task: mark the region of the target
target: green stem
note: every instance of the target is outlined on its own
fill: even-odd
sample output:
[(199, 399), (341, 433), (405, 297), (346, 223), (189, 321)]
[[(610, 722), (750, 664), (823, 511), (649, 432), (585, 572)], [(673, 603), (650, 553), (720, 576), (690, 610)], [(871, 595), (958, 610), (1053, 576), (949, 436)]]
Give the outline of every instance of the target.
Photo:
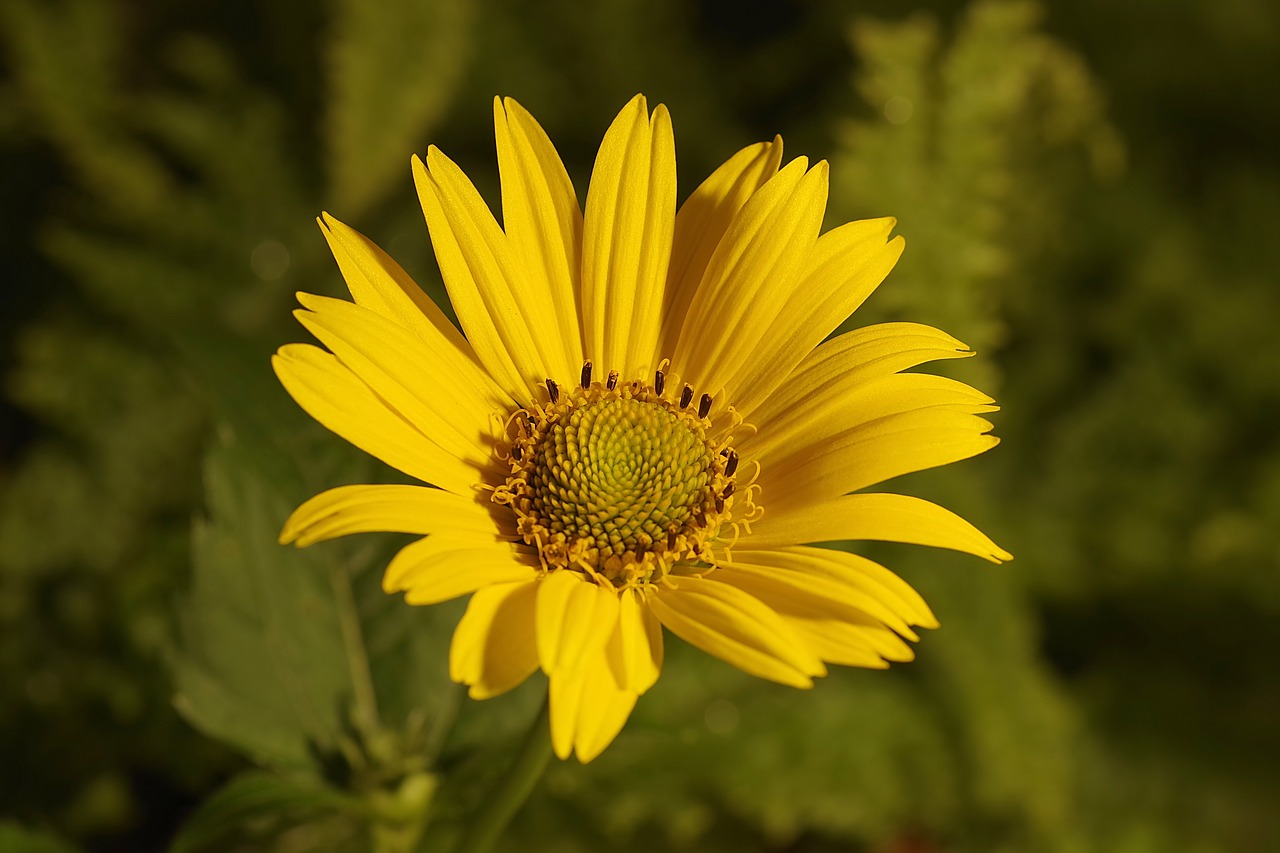
[(542, 708), (526, 735), (516, 760), (496, 790), (475, 816), (456, 853), (487, 853), (529, 796), (545, 769), (552, 753), (549, 731), (549, 703), (545, 699)]
[(330, 574), (345, 652), (352, 679), (353, 698), (355, 703), (354, 718), (357, 727), (366, 737), (371, 736), (380, 729), (380, 719), (373, 680), (366, 649), (363, 640), (359, 615), (352, 588), (350, 575), (343, 564), (335, 559), (331, 565)]
[(423, 750), (428, 766), (435, 766), (446, 741), (455, 724), (467, 697), (468, 688), (465, 684), (450, 684), (450, 690), (429, 730)]

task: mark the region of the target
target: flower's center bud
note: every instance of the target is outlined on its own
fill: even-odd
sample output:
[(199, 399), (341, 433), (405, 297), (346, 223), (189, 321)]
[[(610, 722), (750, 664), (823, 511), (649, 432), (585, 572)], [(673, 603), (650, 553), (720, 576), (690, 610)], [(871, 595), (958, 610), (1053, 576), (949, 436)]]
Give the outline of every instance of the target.
[(686, 388), (677, 402), (664, 398), (661, 372), (653, 385), (636, 382), (619, 387), (613, 374), (607, 383), (591, 382), (588, 366), (581, 386), (564, 393), (553, 383), (547, 383), (552, 402), (523, 408), (513, 417), (506, 456), (512, 471), (505, 484), (495, 491), (494, 501), (512, 507), (524, 542), (535, 547), (546, 569), (575, 569), (620, 586), (642, 584), (680, 560), (701, 560), (704, 548), (730, 514), (737, 457), (724, 441), (713, 441), (708, 396), (694, 410), (691, 389)]

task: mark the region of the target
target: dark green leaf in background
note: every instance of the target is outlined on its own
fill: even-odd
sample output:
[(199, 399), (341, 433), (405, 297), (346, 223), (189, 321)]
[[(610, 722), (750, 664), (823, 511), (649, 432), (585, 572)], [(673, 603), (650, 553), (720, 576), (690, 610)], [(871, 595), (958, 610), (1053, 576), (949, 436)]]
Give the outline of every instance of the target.
[(291, 508), (278, 489), (265, 482), (237, 448), (235, 437), (226, 436), (205, 467), (210, 519), (196, 526), (192, 588), (182, 612), (183, 642), (175, 664), (178, 709), (202, 730), (244, 750), (254, 760), (274, 767), (295, 769), (309, 766), (313, 750), (336, 750), (353, 697), (352, 674), (347, 663), (334, 586), (343, 571), (332, 552), (280, 548), (277, 539), (282, 520)]

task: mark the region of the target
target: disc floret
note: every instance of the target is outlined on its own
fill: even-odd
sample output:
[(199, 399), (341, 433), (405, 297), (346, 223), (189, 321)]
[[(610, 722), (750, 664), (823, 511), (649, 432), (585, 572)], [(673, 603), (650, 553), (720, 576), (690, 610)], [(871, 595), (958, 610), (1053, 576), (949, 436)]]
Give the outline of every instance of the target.
[(728, 430), (713, 427), (710, 395), (702, 395), (695, 405), (693, 390), (686, 384), (677, 395), (660, 369), (651, 383), (638, 381), (619, 383), (615, 372), (604, 381), (593, 381), (588, 363), (578, 386), (563, 390), (551, 380), (546, 381), (549, 400), (521, 408), (510, 418), (504, 443), (499, 449), (511, 469), (505, 483), (495, 490), (493, 500), (513, 509), (522, 541), (536, 549), (545, 570), (576, 570), (619, 588), (660, 580), (676, 562), (710, 563), (709, 544), (732, 514), (738, 456), (729, 446)]

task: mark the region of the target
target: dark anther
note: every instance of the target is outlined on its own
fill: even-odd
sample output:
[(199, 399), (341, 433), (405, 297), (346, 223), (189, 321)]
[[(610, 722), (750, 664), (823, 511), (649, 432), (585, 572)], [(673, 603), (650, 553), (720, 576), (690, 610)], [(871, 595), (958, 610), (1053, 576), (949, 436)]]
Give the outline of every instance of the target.
[(582, 389), (586, 390), (590, 387), (592, 375), (592, 362), (588, 360), (584, 362), (581, 373), (580, 382)]
[(669, 529), (667, 537), (667, 547), (669, 551), (674, 551), (677, 544), (677, 532)]
[(546, 384), (552, 404), (558, 402), (559, 394), (559, 390), (557, 384), (552, 379), (548, 378), (546, 380)]
[(717, 496), (715, 499), (715, 503), (716, 509), (718, 513), (723, 513), (725, 508), (725, 503), (723, 497)]
[(686, 384), (681, 392), (680, 403), (680, 408), (687, 408), (691, 401), (694, 393), (692, 387)]
[(517, 461), (521, 461), (523, 456), (523, 452), (521, 447), (518, 445), (516, 445), (511, 448), (511, 456)]
[(723, 498), (728, 498), (734, 493), (735, 489), (735, 484), (731, 482), (725, 486), (722, 494)]
[(712, 405), (712, 398), (710, 394), (703, 394), (701, 398), (698, 413), (700, 418), (706, 418)]
[(692, 511), (692, 515), (696, 524), (701, 527), (706, 526), (706, 521), (705, 514), (701, 506), (695, 506)]
[(665, 384), (665, 373), (661, 370), (656, 370), (655, 375), (654, 384), (655, 390), (658, 395), (662, 395)]
[(739, 461), (737, 453), (735, 451), (729, 450), (727, 453), (728, 458), (725, 469), (725, 476), (732, 476), (736, 470)]
[(609, 390), (614, 390), (616, 386), (618, 378), (618, 374), (617, 371), (610, 371), (606, 385)]

